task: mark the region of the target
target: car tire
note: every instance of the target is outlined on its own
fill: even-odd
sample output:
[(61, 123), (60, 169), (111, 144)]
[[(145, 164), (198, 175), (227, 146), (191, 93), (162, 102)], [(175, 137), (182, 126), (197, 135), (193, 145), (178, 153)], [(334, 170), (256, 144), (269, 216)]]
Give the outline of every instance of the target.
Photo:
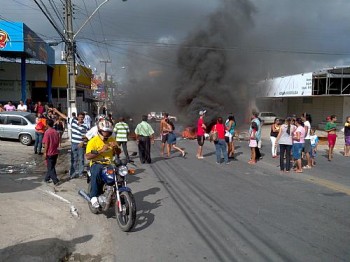
[(22, 144), (27, 146), (31, 145), (33, 140), (31, 136), (28, 134), (23, 134), (21, 135), (20, 135), (19, 139)]

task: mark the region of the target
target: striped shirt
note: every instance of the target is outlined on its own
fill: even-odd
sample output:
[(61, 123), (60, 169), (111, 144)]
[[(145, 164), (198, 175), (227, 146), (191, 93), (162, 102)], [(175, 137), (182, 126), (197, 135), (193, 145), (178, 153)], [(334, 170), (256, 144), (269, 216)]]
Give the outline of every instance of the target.
[(79, 125), (77, 120), (73, 118), (67, 118), (68, 122), (71, 127), (71, 143), (79, 143), (83, 142), (83, 137), (87, 132), (88, 128), (83, 124)]
[(130, 131), (128, 124), (124, 122), (119, 122), (115, 125), (114, 130), (115, 134), (116, 132), (116, 141), (119, 142), (127, 142), (128, 140), (128, 134)]

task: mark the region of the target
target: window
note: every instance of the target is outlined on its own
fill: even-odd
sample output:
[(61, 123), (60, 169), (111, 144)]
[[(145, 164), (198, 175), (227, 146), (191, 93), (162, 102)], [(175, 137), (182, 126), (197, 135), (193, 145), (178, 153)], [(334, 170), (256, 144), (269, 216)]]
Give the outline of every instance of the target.
[(25, 125), (24, 120), (23, 122), (21, 117), (13, 116), (9, 116), (7, 120), (7, 124), (14, 125)]
[(6, 117), (4, 116), (0, 116), (0, 124), (5, 124), (5, 121)]

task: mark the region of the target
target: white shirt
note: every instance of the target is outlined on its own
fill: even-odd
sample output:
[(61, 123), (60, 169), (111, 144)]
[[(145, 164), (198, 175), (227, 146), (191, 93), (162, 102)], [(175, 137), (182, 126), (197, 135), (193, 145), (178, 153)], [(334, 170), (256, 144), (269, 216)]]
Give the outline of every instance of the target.
[(307, 133), (305, 137), (305, 139), (310, 139), (310, 134), (311, 126), (310, 122), (306, 120), (304, 123), (304, 127), (307, 127), (308, 128)]
[(17, 108), (17, 111), (27, 111), (27, 106), (23, 104), (24, 105), (19, 104)]

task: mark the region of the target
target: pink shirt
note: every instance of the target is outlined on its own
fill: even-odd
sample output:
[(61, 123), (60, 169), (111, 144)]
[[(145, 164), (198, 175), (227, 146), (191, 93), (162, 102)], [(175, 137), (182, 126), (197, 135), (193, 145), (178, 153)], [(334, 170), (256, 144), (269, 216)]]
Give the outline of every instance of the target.
[(44, 134), (43, 141), (43, 145), (44, 143), (47, 149), (47, 153), (46, 151), (47, 156), (50, 156), (59, 154), (58, 147), (59, 147), (59, 143), (60, 137), (59, 139), (59, 134), (55, 129), (51, 128), (48, 128)]
[(4, 109), (7, 111), (15, 111), (16, 109), (17, 108), (13, 105), (6, 104), (5, 106), (4, 104)]
[(300, 134), (300, 140), (298, 141), (294, 141), (294, 143), (304, 143), (305, 141), (305, 128), (302, 126), (298, 126), (296, 130), (295, 131), (295, 132), (299, 132)]
[(205, 132), (205, 131), (202, 127), (203, 122), (204, 124), (203, 118), (199, 118), (198, 122), (197, 123), (197, 135), (200, 136), (204, 136)]

